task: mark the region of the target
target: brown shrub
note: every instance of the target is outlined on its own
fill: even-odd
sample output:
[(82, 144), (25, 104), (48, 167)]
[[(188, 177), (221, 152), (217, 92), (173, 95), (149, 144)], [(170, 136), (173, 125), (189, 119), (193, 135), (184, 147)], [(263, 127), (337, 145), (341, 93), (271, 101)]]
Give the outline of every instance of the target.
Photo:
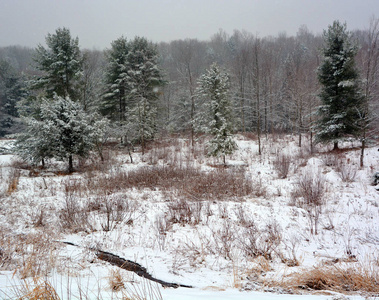
[(240, 171), (231, 171), (224, 169), (218, 169), (206, 173), (190, 167), (185, 167), (181, 168), (173, 166), (155, 166), (151, 167), (144, 167), (128, 172), (119, 171), (112, 174), (108, 177), (97, 178), (88, 182), (89, 189), (93, 191), (101, 191), (107, 193), (111, 193), (131, 188), (143, 189), (143, 188), (168, 190), (173, 189), (177, 191), (179, 197), (183, 197), (187, 199), (198, 200), (216, 199), (221, 200), (243, 197), (252, 193), (252, 184), (250, 180), (246, 178), (244, 172)]

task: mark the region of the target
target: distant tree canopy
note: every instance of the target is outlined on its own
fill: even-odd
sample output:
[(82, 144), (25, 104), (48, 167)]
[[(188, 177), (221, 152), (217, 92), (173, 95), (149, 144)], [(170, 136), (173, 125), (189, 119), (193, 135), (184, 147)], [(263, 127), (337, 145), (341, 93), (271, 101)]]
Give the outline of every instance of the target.
[(354, 60), (357, 53), (357, 48), (352, 41), (351, 34), (346, 30), (346, 26), (336, 21), (324, 33), (324, 40), (325, 44), (323, 50), (324, 57), (318, 74), (321, 85), (321, 91), (320, 96), (322, 104), (318, 111), (320, 119), (316, 127), (316, 141), (334, 143), (334, 149), (338, 149), (338, 142), (349, 136), (357, 137), (360, 133), (361, 128), (359, 122), (362, 119), (363, 99), (359, 86), (359, 76)]

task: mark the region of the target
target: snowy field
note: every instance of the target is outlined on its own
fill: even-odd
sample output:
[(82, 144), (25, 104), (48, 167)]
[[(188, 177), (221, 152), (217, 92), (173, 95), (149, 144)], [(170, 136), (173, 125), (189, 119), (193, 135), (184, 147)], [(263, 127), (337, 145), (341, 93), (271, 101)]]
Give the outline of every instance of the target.
[[(167, 139), (151, 144), (143, 156), (138, 150), (132, 154), (133, 164), (125, 149), (113, 147), (104, 150), (106, 160), (102, 163), (95, 157), (76, 164), (77, 172), (70, 175), (64, 174), (66, 163), (49, 161), (45, 170), (30, 168), (6, 151), (0, 157), (0, 299), (40, 299), (36, 295), (46, 293), (53, 299), (275, 299), (377, 299), (379, 295), (379, 191), (371, 183), (374, 172), (379, 170), (379, 153), (377, 145), (372, 145), (365, 151), (364, 168), (359, 167), (360, 149), (352, 143), (346, 143), (340, 153), (330, 153), (327, 148), (317, 148), (314, 154), (309, 154), (307, 140), (299, 149), (296, 136), (271, 136), (262, 139), (262, 154), (258, 155), (257, 141), (238, 134), (237, 139), (239, 149), (227, 159), (227, 168), (222, 167), (221, 160), (206, 157), (203, 141), (198, 141), (192, 151), (187, 140), (177, 138)], [(152, 276), (161, 280), (192, 286), (194, 288), (166, 288), (101, 260), (95, 255), (96, 249), (107, 251), (145, 267)], [(9, 149), (12, 141), (0, 140), (0, 149)], [(64, 244), (63, 240), (80, 246)]]

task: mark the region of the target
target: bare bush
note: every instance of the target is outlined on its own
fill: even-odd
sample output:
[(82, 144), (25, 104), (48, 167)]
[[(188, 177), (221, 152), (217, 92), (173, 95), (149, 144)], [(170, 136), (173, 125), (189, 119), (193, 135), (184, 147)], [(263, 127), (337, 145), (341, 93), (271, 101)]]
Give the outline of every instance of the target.
[(279, 178), (283, 179), (287, 178), (290, 168), (291, 162), (291, 158), (290, 156), (285, 154), (279, 153), (276, 157), (273, 162), (273, 165), (279, 176)]
[(334, 167), (338, 165), (338, 161), (340, 160), (340, 154), (332, 153), (329, 153), (322, 155), (321, 160), (323, 161), (324, 165), (330, 167)]
[(86, 214), (79, 203), (79, 199), (73, 195), (69, 195), (71, 196), (66, 196), (63, 203), (63, 207), (60, 209), (59, 214), (60, 224), (63, 229), (67, 229), (73, 232), (85, 231), (87, 229), (88, 221), (88, 214)]
[(286, 264), (289, 267), (293, 267), (301, 265), (297, 257), (296, 252), (299, 245), (300, 240), (298, 236), (294, 235), (293, 234), (290, 238), (283, 240), (283, 243), (286, 254), (282, 253), (284, 252), (278, 251), (276, 252), (280, 259), (281, 259), (282, 263)]
[(265, 226), (261, 231), (252, 219), (245, 228), (241, 240), (242, 248), (246, 256), (254, 258), (261, 256), (268, 260), (272, 260), (272, 256), (273, 252), (277, 249), (280, 244), (282, 240), (281, 228), (279, 227), (278, 223), (274, 222)]
[(336, 166), (336, 171), (340, 177), (343, 182), (354, 182), (357, 174), (357, 166), (352, 164), (349, 160), (339, 160)]
[[(77, 181), (65, 181), (64, 184), (64, 198), (63, 205), (59, 212), (59, 217), (61, 228), (69, 230), (73, 232), (85, 231), (89, 226), (88, 219), (89, 215), (87, 210), (82, 207), (80, 199), (77, 194), (81, 192), (81, 185), (76, 185)], [(80, 187), (78, 190), (78, 186)]]
[(231, 219), (226, 219), (221, 229), (219, 229), (212, 231), (213, 241), (214, 239), (214, 244), (213, 248), (216, 254), (222, 255), (225, 259), (229, 259), (232, 260), (232, 249), (234, 248), (236, 239), (235, 232), (235, 230), (230, 220)]
[(182, 198), (172, 202), (168, 204), (168, 218), (171, 223), (178, 223), (182, 225), (189, 224), (193, 223), (192, 222), (193, 212), (190, 205), (186, 200)]
[(305, 172), (300, 175), (295, 185), (295, 190), (291, 193), (295, 203), (300, 207), (306, 210), (308, 218), (310, 223), (311, 233), (316, 235), (318, 232), (318, 223), (320, 215), (322, 211), (322, 207), (324, 203), (325, 187), (325, 179), (319, 171), (317, 174), (309, 172)]
[(251, 192), (254, 196), (259, 197), (266, 197), (267, 195), (267, 186), (264, 182), (266, 181), (264, 180), (263, 180), (260, 172), (258, 172), (258, 176), (254, 176), (252, 180), (251, 179), (252, 190)]
[[(130, 225), (133, 224), (134, 220), (137, 216), (137, 213), (139, 209), (137, 204), (135, 201), (127, 199), (124, 195), (110, 194), (101, 194), (97, 196), (86, 201), (86, 206), (82, 208), (88, 213), (92, 212), (92, 216), (94, 221), (98, 221), (103, 231), (110, 231), (114, 229), (118, 224), (122, 223)], [(96, 227), (96, 224), (92, 224), (91, 228), (92, 227)]]
[(154, 228), (156, 232), (157, 241), (159, 248), (161, 251), (165, 250), (167, 232), (172, 229), (172, 223), (167, 219), (165, 215), (163, 216), (157, 216), (154, 223)]

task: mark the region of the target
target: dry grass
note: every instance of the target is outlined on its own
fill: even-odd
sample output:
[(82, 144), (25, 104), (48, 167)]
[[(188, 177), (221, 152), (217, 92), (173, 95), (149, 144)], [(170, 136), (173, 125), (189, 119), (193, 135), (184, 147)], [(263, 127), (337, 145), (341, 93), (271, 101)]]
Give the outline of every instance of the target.
[(110, 286), (111, 290), (116, 292), (121, 290), (125, 288), (124, 281), (124, 280), (121, 274), (120, 269), (111, 269), (108, 278), (108, 282)]
[(284, 282), (287, 288), (289, 286), (296, 288), (314, 290), (327, 290), (339, 292), (356, 292), (379, 293), (379, 271), (377, 266), (365, 266), (361, 265), (354, 267), (346, 267), (334, 265), (335, 266), (323, 266), (315, 267), (307, 271), (295, 274), (290, 277), (288, 281)]
[(7, 191), (7, 195), (10, 195), (17, 190), (17, 188), (19, 181), (20, 175), (20, 171), (17, 169), (12, 169), (11, 173), (8, 180), (9, 180), (8, 185)]
[(55, 251), (55, 245), (53, 245), (52, 236), (50, 233), (36, 233), (34, 234), (29, 234), (23, 241), (24, 247), (22, 250), (23, 252), (19, 254), (22, 255), (20, 265), (18, 269), (19, 276), (22, 278), (44, 276), (48, 274), (55, 265), (56, 260)]
[(33, 278), (33, 284), (24, 281), (22, 286), (17, 292), (18, 295), (17, 300), (59, 300), (61, 299), (56, 291), (52, 285), (47, 280), (43, 280), (39, 278)]
[(52, 233), (40, 233), (42, 232), (31, 233), (27, 235), (22, 234), (18, 235), (13, 235), (1, 232), (0, 235), (0, 267), (4, 270), (13, 270), (22, 278), (44, 276), (50, 272), (52, 268), (54, 268), (56, 259), (55, 252), (56, 245), (54, 245), (52, 241), (53, 237)]

